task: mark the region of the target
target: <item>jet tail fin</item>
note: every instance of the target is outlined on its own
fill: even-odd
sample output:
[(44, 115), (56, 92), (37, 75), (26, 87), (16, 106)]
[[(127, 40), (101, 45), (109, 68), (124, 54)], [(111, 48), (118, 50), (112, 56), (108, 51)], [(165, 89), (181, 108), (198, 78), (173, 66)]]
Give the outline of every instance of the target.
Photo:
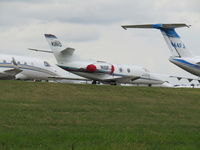
[(124, 28), (126, 30), (129, 28), (142, 28), (155, 29), (159, 29), (164, 37), (165, 40), (168, 46), (173, 57), (192, 57), (192, 54), (186, 48), (185, 44), (181, 41), (180, 37), (175, 30), (175, 28), (186, 27), (190, 27), (190, 25), (188, 25), (181, 23), (177, 23), (179, 24), (152, 24), (134, 25), (123, 25), (122, 28)]
[(65, 48), (63, 46), (56, 36), (51, 34), (44, 34), (45, 37), (51, 49), (52, 50), (55, 57), (58, 62), (58, 63), (62, 63), (68, 61), (72, 58), (73, 53), (75, 49), (69, 47)]

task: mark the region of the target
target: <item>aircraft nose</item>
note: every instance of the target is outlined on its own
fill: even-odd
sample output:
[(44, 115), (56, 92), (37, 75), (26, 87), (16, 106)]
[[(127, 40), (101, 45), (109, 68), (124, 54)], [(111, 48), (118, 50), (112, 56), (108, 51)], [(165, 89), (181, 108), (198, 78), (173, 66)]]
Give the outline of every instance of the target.
[(86, 69), (87, 71), (91, 72), (95, 72), (96, 70), (96, 66), (92, 64), (91, 64), (87, 66)]

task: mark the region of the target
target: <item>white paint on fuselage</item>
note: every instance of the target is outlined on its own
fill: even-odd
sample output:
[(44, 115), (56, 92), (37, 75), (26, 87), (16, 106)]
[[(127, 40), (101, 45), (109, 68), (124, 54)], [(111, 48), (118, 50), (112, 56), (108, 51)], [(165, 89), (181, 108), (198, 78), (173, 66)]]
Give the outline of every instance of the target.
[[(146, 68), (140, 66), (132, 65), (113, 64), (108, 63), (104, 62), (105, 64), (114, 66), (114, 72), (112, 73), (106, 73), (86, 72), (70, 71), (73, 73), (80, 76), (91, 79), (92, 80), (102, 81), (108, 79), (112, 79), (129, 76), (136, 76), (140, 77), (139, 79), (131, 81), (131, 80), (127, 83), (136, 84), (163, 84), (164, 82), (162, 79), (154, 74), (150, 73)], [(72, 62), (63, 64), (63, 66), (71, 68), (82, 69), (84, 69), (85, 70), (89, 64), (96, 64), (94, 65), (98, 66), (98, 64), (103, 64), (102, 62), (100, 63), (97, 61), (75, 61), (77, 62)]]
[(187, 58), (181, 57), (183, 58), (174, 57), (170, 57), (169, 60), (171, 62), (183, 69), (191, 73), (192, 74), (199, 76), (200, 76), (200, 57), (196, 56), (198, 57)]
[[(22, 79), (27, 80), (25, 79), (42, 80), (48, 80), (48, 77), (55, 76), (57, 76), (57, 72), (55, 68), (48, 61), (44, 61), (39, 59), (25, 56), (11, 55), (0, 54), (0, 70), (2, 71), (6, 69), (12, 69), (17, 67), (23, 71), (16, 75), (16, 79)], [(13, 63), (13, 59), (14, 60), (16, 64)]]
[(67, 48), (64, 47), (55, 35), (49, 34), (45, 34), (45, 37), (58, 63), (58, 66), (65, 70), (89, 79), (99, 81), (105, 83), (117, 84), (120, 83), (133, 83), (133, 81), (139, 79), (138, 82), (143, 82), (144, 84), (148, 83), (149, 84), (162, 84), (163, 82), (160, 78), (156, 78), (156, 77), (151, 75), (145, 68), (133, 65), (112, 64), (107, 62), (101, 61), (86, 60), (79, 57), (75, 54), (74, 53), (74, 49), (67, 47)]

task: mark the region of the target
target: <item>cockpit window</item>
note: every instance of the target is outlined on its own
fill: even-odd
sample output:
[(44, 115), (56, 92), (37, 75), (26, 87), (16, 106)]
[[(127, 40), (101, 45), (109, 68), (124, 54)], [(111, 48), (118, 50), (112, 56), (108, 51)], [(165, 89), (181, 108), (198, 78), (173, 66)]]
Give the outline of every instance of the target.
[(44, 61), (44, 66), (49, 67), (50, 67), (50, 64), (46, 61)]
[(200, 62), (195, 63), (198, 65), (200, 65)]

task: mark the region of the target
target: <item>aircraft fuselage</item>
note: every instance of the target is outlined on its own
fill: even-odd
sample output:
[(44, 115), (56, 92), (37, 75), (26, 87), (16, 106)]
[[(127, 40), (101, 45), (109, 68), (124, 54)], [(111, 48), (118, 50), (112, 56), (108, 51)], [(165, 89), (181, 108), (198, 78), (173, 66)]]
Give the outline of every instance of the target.
[(199, 57), (187, 58), (170, 57), (169, 60), (169, 61), (183, 69), (191, 73), (192, 74), (199, 76), (200, 76), (200, 59)]

